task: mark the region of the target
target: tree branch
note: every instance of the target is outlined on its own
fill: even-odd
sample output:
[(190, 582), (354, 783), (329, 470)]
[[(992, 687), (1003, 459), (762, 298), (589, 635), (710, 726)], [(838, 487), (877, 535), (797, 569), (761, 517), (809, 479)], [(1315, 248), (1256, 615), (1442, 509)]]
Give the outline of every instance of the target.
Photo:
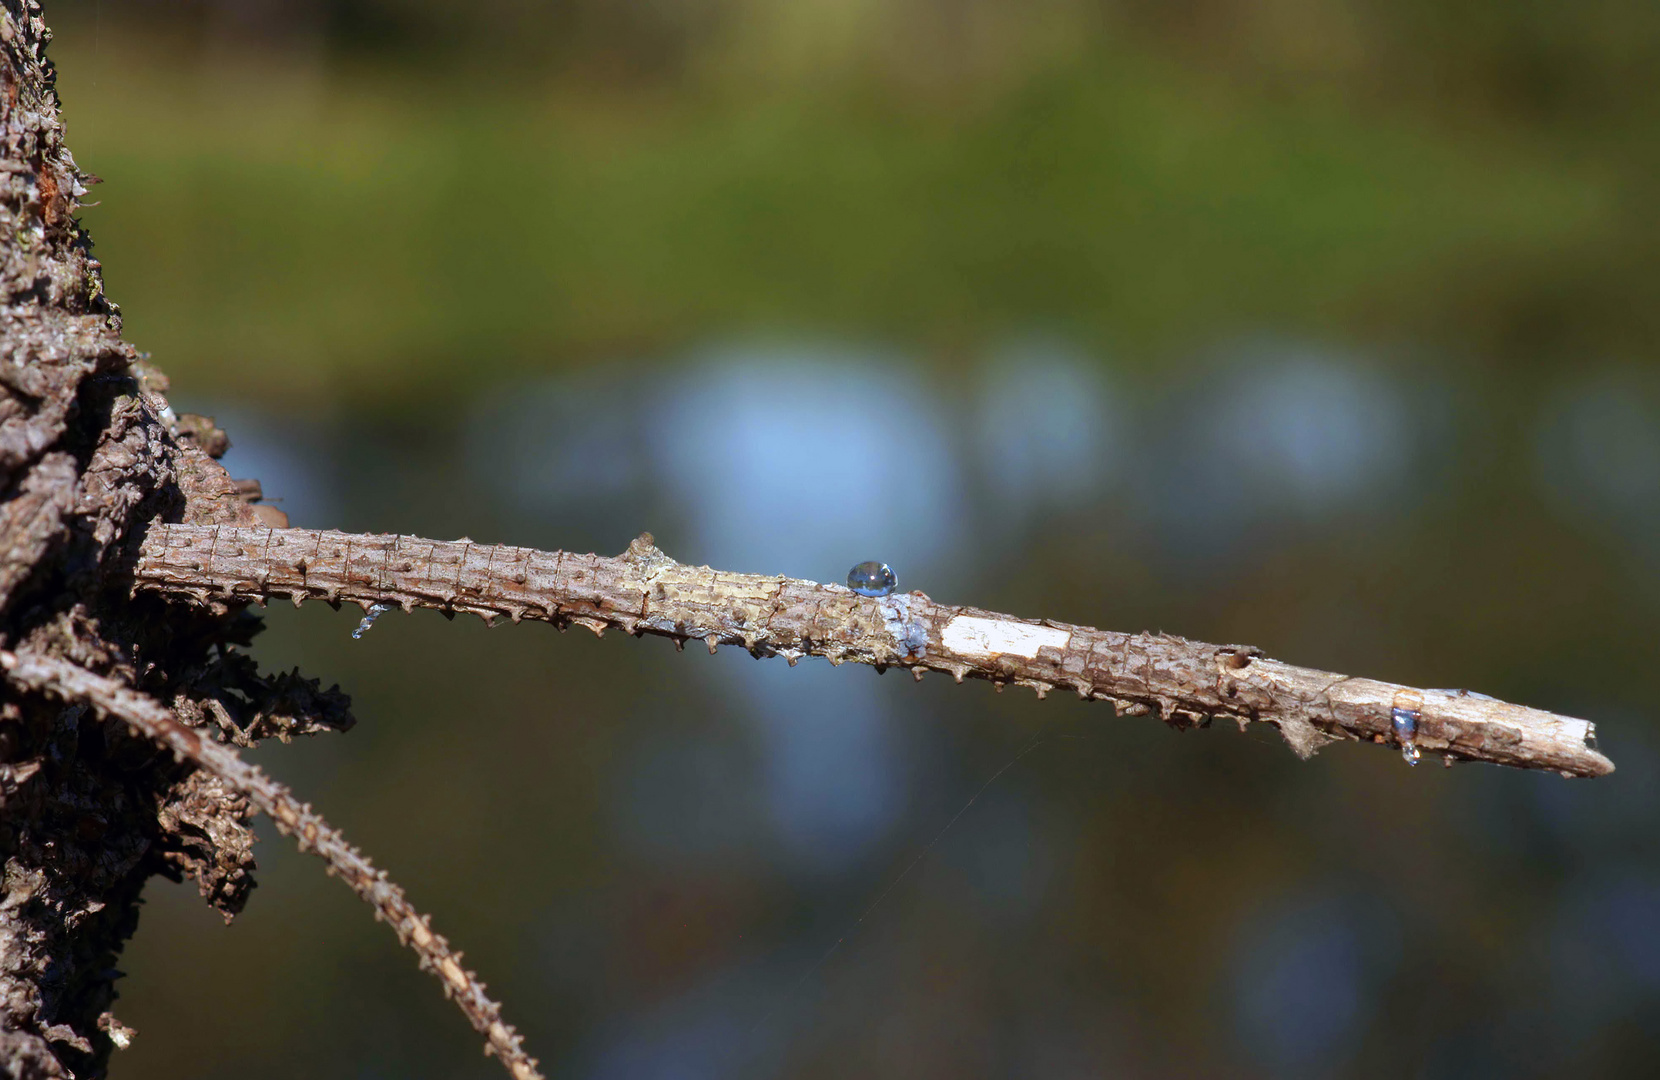
[(1041, 697), (1056, 687), (1112, 702), (1119, 715), (1154, 714), (1177, 727), (1206, 723), (1216, 717), (1274, 723), (1297, 752), (1306, 758), (1326, 742), (1346, 738), (1399, 746), (1415, 761), (1418, 752), (1586, 777), (1607, 775), (1615, 766), (1596, 749), (1594, 724), (1456, 690), (1427, 690), (1297, 667), (1266, 658), (1252, 646), (1204, 644), (1162, 634), (1126, 634), (937, 603), (919, 592), (867, 599), (839, 585), (681, 565), (655, 548), (647, 534), (616, 558), (390, 535), (356, 535), (330, 531), (157, 524), (144, 537), (134, 586), (202, 604), (308, 598), (478, 614), (485, 618), (533, 619), (673, 638), (742, 646), (756, 656), (784, 656), (792, 664), (804, 656), (909, 668), (918, 680), (928, 670), (1030, 687)]
[(500, 1016), (499, 1006), (485, 994), (483, 984), (461, 966), (461, 954), (451, 951), (446, 940), (431, 930), (428, 917), (419, 913), (384, 872), (376, 869), (316, 812), (229, 747), (181, 723), (170, 710), (152, 698), (77, 665), (31, 650), (0, 651), (0, 666), (15, 685), (90, 705), (100, 712), (121, 719), (140, 734), (156, 741), (242, 794), (271, 818), (282, 833), (295, 836), (301, 850), (317, 854), (328, 863), (330, 873), (341, 877), (418, 956), (422, 969), (432, 971), (476, 1030), (485, 1034), (487, 1051), (498, 1056), (515, 1080), (542, 1080), (535, 1063), (521, 1048), (521, 1037)]

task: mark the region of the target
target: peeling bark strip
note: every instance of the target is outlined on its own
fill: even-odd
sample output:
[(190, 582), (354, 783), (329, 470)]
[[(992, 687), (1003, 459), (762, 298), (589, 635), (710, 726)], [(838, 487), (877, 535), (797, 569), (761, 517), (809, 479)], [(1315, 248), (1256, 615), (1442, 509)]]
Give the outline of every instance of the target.
[(1343, 737), (1397, 745), (1390, 714), (1398, 700), (1410, 700), (1418, 713), (1415, 746), (1444, 756), (1591, 777), (1609, 774), (1615, 766), (1596, 750), (1593, 724), (1456, 690), (1424, 690), (1286, 665), (1245, 646), (1204, 644), (1162, 634), (1125, 634), (936, 603), (920, 592), (867, 599), (842, 586), (681, 565), (654, 547), (648, 534), (616, 558), (400, 536), (239, 527), (154, 525), (145, 536), (135, 586), (203, 604), (290, 598), (297, 605), (307, 598), (477, 613), (487, 620), (528, 618), (643, 634), (742, 646), (757, 656), (782, 655), (792, 663), (804, 656), (910, 668), (918, 679), (926, 669), (1031, 687), (1041, 696), (1058, 686), (1086, 698), (1111, 700), (1120, 715), (1154, 714), (1181, 727), (1218, 717), (1275, 723), (1292, 746), (1305, 758), (1325, 743)]
[(499, 1016), (499, 1005), (490, 999), (474, 975), (461, 967), (461, 954), (451, 951), (446, 940), (431, 930), (428, 917), (419, 913), (392, 882), (306, 804), (299, 803), (290, 791), (241, 757), (235, 750), (184, 725), (162, 704), (119, 683), (68, 662), (38, 653), (0, 651), (0, 669), (14, 683), (73, 702), (88, 704), (101, 713), (121, 719), (139, 733), (159, 743), (243, 793), (286, 834), (295, 836), (301, 850), (316, 854), (390, 925), (402, 943), (416, 951), (422, 969), (431, 971), (475, 1028), (486, 1036), (486, 1052), (496, 1054), (516, 1080), (542, 1080), (535, 1063), (521, 1048), (521, 1037)]

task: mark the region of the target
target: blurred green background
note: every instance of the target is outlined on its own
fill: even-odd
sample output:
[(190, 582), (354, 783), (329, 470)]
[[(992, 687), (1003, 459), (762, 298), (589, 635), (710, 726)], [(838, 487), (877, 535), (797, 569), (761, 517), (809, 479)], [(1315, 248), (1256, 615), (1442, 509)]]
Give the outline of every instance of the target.
[[(1648, 677), (1660, 615), (1660, 217), (1660, 7), (1631, 0), (1505, 4), (1463, 0), (970, 0), (439, 2), (426, 0), (50, 3), (70, 147), (104, 181), (84, 215), (132, 340), (173, 377), (175, 405), (216, 415), (232, 436), (231, 472), (259, 478), (297, 524), (615, 552), (643, 529), (679, 559), (834, 581), (866, 557), (893, 562), (905, 589), (1032, 616), (1254, 644), (1290, 662), (1430, 686), (1468, 688), (1593, 719), (1619, 772), (1597, 783), (1426, 761), (1347, 744), (1299, 764), (1269, 731), (1176, 733), (1073, 700), (674, 650), (666, 643), (393, 614), (355, 642), (356, 611), (272, 609), (255, 653), (347, 687), (361, 723), (349, 736), (256, 752), (394, 874), (481, 971), (552, 1075), (590, 1077), (1309, 1077), (1652, 1076), (1660, 1064), (1660, 758)], [(472, 1033), (358, 902), (284, 842), (267, 842), (251, 908), (227, 930), (186, 886), (152, 885), (116, 1013), (141, 1032), (116, 1077), (494, 1077)]]

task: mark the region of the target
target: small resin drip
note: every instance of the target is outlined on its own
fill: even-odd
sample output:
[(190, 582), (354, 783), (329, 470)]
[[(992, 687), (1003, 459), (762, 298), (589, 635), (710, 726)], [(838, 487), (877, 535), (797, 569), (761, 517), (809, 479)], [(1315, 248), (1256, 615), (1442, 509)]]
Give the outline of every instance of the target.
[(356, 629), (351, 634), (352, 639), (361, 639), (381, 615), (393, 609), (394, 605), (376, 603), (371, 606), (365, 613)]
[(897, 577), (891, 568), (885, 563), (874, 561), (865, 561), (850, 569), (847, 579), (847, 584), (850, 589), (862, 596), (871, 597), (880, 597), (890, 595), (897, 586)]
[(1420, 715), (1418, 710), (1397, 705), (1392, 708), (1391, 721), (1393, 731), (1401, 746), (1402, 755), (1409, 765), (1415, 765), (1420, 761), (1421, 753), (1415, 743)]

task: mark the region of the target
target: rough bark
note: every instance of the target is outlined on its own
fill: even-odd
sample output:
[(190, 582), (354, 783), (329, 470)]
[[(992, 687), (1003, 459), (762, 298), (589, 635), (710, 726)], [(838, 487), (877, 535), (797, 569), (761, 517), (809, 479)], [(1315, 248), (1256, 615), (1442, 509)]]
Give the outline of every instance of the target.
[(1249, 646), (1205, 644), (1163, 634), (1128, 634), (938, 603), (918, 592), (870, 598), (839, 585), (686, 566), (662, 554), (645, 535), (618, 558), (388, 535), (357, 535), (315, 530), (156, 525), (147, 533), (135, 571), (135, 587), (190, 601), (205, 610), (271, 598), (308, 599), (470, 612), (486, 618), (535, 619), (643, 634), (742, 646), (757, 656), (817, 657), (910, 669), (918, 679), (928, 670), (1030, 687), (1042, 696), (1056, 687), (1113, 703), (1119, 714), (1153, 714), (1180, 727), (1219, 718), (1274, 723), (1303, 757), (1335, 738), (1402, 744), (1398, 714), (1410, 714), (1412, 747), (1462, 759), (1587, 776), (1605, 775), (1614, 765), (1596, 750), (1593, 724), (1457, 690), (1426, 690), (1293, 666), (1266, 658)]
[(211, 808), (226, 800), (249, 803), (272, 818), (281, 832), (296, 837), (301, 849), (323, 857), (330, 869), (374, 909), (377, 918), (390, 924), (402, 943), (417, 953), (422, 969), (432, 971), (478, 1032), (485, 1034), (487, 1051), (500, 1057), (515, 1080), (538, 1080), (536, 1064), (521, 1048), (519, 1035), (501, 1019), (499, 1006), (484, 994), (481, 982), (461, 965), (461, 958), (408, 901), (403, 892), (312, 809), (239, 756), (236, 751), (184, 723), (165, 706), (115, 680), (99, 676), (64, 660), (26, 651), (14, 654), (0, 650), (0, 668), (18, 685), (74, 703), (90, 704), (98, 713), (124, 723), (205, 771), (194, 774), (201, 800)]
[[(238, 613), (175, 612), (107, 585), (106, 566), (131, 558), (125, 547), (154, 518), (247, 526), (262, 520), (196, 438), (222, 449), (209, 422), (181, 423), (165, 402), (165, 382), (121, 341), (119, 311), (104, 297), (99, 267), (72, 212), (89, 182), (64, 145), (52, 70), (43, 53), (50, 37), (36, 4), (7, 0), (0, 10), (0, 644), (148, 692), (200, 717), (234, 716), (246, 743), (262, 735), (345, 727), (350, 721), (344, 696), (293, 676), (266, 678), (227, 647), (246, 640), (258, 621)], [(75, 700), (56, 699), (9, 678), (0, 690), (0, 1069), (12, 1077), (96, 1076), (131, 1033), (109, 1013), (117, 953), (137, 922), (137, 894), (151, 875), (193, 876), (208, 901), (228, 917), (241, 907), (253, 882), (248, 799)]]

